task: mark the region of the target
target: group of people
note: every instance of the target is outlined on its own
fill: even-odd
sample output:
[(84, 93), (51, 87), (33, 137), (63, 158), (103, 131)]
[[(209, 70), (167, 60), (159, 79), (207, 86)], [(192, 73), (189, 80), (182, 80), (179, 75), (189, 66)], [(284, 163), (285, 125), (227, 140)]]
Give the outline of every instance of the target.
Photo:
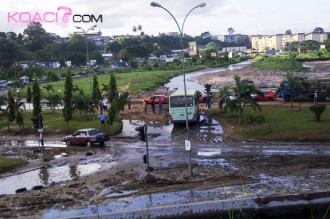
[(210, 109), (212, 104), (211, 95), (210, 96), (207, 92), (203, 92), (205, 93), (201, 94), (203, 98), (203, 102), (204, 102), (206, 107)]
[[(153, 113), (156, 113), (155, 100), (154, 98), (151, 102), (151, 109)], [(142, 104), (143, 105), (144, 113), (147, 114), (148, 104), (146, 100), (144, 100)], [(159, 100), (158, 105), (158, 110), (159, 114), (162, 114), (162, 104), (163, 104), (161, 100)]]
[(100, 112), (105, 111), (109, 110), (108, 109), (108, 101), (105, 97), (102, 101), (101, 99), (99, 104)]

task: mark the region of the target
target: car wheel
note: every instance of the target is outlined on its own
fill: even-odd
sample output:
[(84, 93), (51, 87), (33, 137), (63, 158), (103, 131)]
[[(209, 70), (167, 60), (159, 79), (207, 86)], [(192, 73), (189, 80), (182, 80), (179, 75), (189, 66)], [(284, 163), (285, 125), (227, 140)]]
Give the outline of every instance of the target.
[(66, 145), (69, 146), (71, 145), (71, 141), (70, 140), (66, 140)]
[(86, 144), (87, 147), (91, 147), (92, 145), (93, 144), (89, 141), (87, 141)]
[(99, 145), (103, 147), (104, 146), (105, 146), (104, 142), (100, 142)]

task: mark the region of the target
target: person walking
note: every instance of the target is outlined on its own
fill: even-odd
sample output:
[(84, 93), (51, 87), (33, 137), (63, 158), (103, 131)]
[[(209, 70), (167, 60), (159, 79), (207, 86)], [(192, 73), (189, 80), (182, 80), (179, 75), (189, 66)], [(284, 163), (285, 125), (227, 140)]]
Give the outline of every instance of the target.
[(147, 103), (144, 99), (142, 105), (143, 107), (145, 115), (146, 113), (147, 115)]
[(128, 93), (127, 102), (128, 108), (130, 111), (131, 107), (131, 98), (129, 94)]
[(155, 98), (153, 98), (151, 104), (153, 114), (154, 113), (156, 112), (155, 109)]
[(105, 121), (106, 117), (102, 112), (102, 110), (98, 116), (98, 120), (99, 118), (101, 125), (101, 129), (102, 127), (106, 128)]
[(103, 110), (103, 103), (101, 99), (99, 103), (100, 112), (104, 111)]
[(108, 101), (105, 97), (102, 102), (103, 106), (103, 111), (108, 111)]
[(162, 102), (163, 101), (159, 100), (159, 114), (162, 114)]

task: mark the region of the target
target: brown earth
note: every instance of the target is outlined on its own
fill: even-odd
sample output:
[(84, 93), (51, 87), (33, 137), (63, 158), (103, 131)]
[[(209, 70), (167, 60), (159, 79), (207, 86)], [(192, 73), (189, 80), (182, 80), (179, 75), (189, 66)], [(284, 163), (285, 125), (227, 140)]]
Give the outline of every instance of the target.
[[(100, 204), (111, 202), (112, 198), (107, 198), (100, 193), (108, 188), (110, 192), (119, 192), (126, 188), (123, 183), (131, 184), (141, 182), (138, 186), (139, 192), (135, 195), (165, 191), (176, 191), (186, 189), (207, 189), (233, 185), (258, 181), (255, 177), (251, 177), (254, 172), (262, 172), (269, 175), (276, 176), (290, 175), (299, 177), (304, 176), (308, 178), (310, 173), (329, 173), (329, 156), (320, 154), (290, 156), (289, 160), (285, 155), (269, 156), (263, 156), (259, 154), (231, 153), (223, 156), (235, 165), (239, 170), (234, 171), (229, 168), (215, 165), (200, 165), (194, 162), (193, 167), (194, 177), (187, 176), (185, 162), (167, 167), (156, 167), (152, 178), (146, 178), (145, 166), (140, 159), (127, 159), (125, 155), (130, 152), (126, 149), (119, 147), (91, 148), (82, 147), (54, 148), (47, 150), (45, 160), (43, 162), (41, 149), (33, 148), (7, 147), (0, 147), (1, 156), (22, 158), (31, 162), (27, 166), (18, 170), (20, 172), (67, 162), (73, 164), (90, 159), (105, 163), (111, 160), (120, 160), (117, 165), (111, 168), (105, 168), (92, 175), (78, 178), (74, 180), (51, 184), (47, 187), (39, 190), (32, 190), (24, 193), (9, 195), (0, 195), (0, 218), (37, 218), (50, 208), (66, 209), (87, 207), (87, 205), (96, 202)], [(164, 113), (160, 114), (150, 112), (150, 107), (145, 115), (141, 104), (143, 99), (154, 94), (169, 94), (167, 88), (161, 87), (154, 91), (142, 93), (132, 96), (132, 103), (131, 110), (125, 109), (125, 112), (120, 114), (120, 118), (148, 121), (168, 122), (168, 115)], [(222, 85), (229, 83), (232, 78), (232, 72), (226, 72), (224, 77), (220, 73), (199, 77), (196, 79), (202, 83)], [(314, 69), (315, 74), (325, 75), (330, 73), (330, 62), (319, 62)], [(274, 73), (267, 71), (263, 72), (257, 71), (258, 75), (262, 76), (265, 80), (272, 87)], [(237, 71), (242, 77), (248, 77), (256, 70), (248, 67)], [(226, 135), (233, 135), (232, 127), (225, 121), (220, 121)], [(54, 156), (63, 153), (67, 155), (60, 159), (54, 159)], [(35, 139), (39, 137), (33, 135), (24, 137), (28, 139)], [(321, 189), (329, 190), (329, 185), (325, 184)], [(2, 177), (16, 173), (14, 171), (2, 175)], [(104, 154), (111, 155), (111, 158), (104, 159)], [(21, 136), (14, 136), (9, 139), (19, 139)], [(164, 105), (163, 112), (167, 111), (168, 106)], [(53, 136), (54, 139), (58, 139), (62, 136)], [(2, 140), (9, 138), (3, 135)], [(320, 145), (318, 150), (323, 150)], [(288, 194), (290, 191), (285, 190)]]

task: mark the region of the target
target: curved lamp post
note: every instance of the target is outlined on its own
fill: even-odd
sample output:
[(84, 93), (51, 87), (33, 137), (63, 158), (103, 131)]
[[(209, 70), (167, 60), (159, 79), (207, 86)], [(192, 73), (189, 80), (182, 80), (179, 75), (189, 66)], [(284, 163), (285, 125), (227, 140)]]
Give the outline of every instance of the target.
[(95, 27), (97, 27), (97, 25), (95, 25), (91, 26), (91, 27), (87, 29), (87, 31), (81, 27), (77, 26), (74, 27), (77, 29), (82, 30), (85, 36), (86, 50), (87, 67), (87, 73), (89, 78), (90, 90), (90, 96), (92, 96), (92, 92), (91, 79), (89, 73), (89, 53), (87, 39), (88, 32), (91, 30), (94, 30)]
[[(184, 87), (185, 105), (186, 125), (186, 140), (189, 140), (189, 130), (188, 132), (189, 126), (188, 118), (187, 101), (187, 91), (186, 87), (185, 70), (185, 64), (183, 42), (183, 35), (184, 25), (187, 18), (190, 13), (195, 9), (201, 7), (203, 7), (207, 4), (205, 3), (201, 3), (191, 9), (187, 14), (184, 19), (181, 28), (179, 25), (176, 19), (171, 12), (160, 4), (156, 2), (151, 2), (151, 6), (156, 7), (158, 7), (164, 9), (174, 20), (179, 30), (180, 36), (181, 47), (182, 63), (182, 67), (183, 79)], [(192, 176), (192, 172), (190, 154), (190, 150), (188, 150), (188, 154), (189, 172), (189, 176)]]

